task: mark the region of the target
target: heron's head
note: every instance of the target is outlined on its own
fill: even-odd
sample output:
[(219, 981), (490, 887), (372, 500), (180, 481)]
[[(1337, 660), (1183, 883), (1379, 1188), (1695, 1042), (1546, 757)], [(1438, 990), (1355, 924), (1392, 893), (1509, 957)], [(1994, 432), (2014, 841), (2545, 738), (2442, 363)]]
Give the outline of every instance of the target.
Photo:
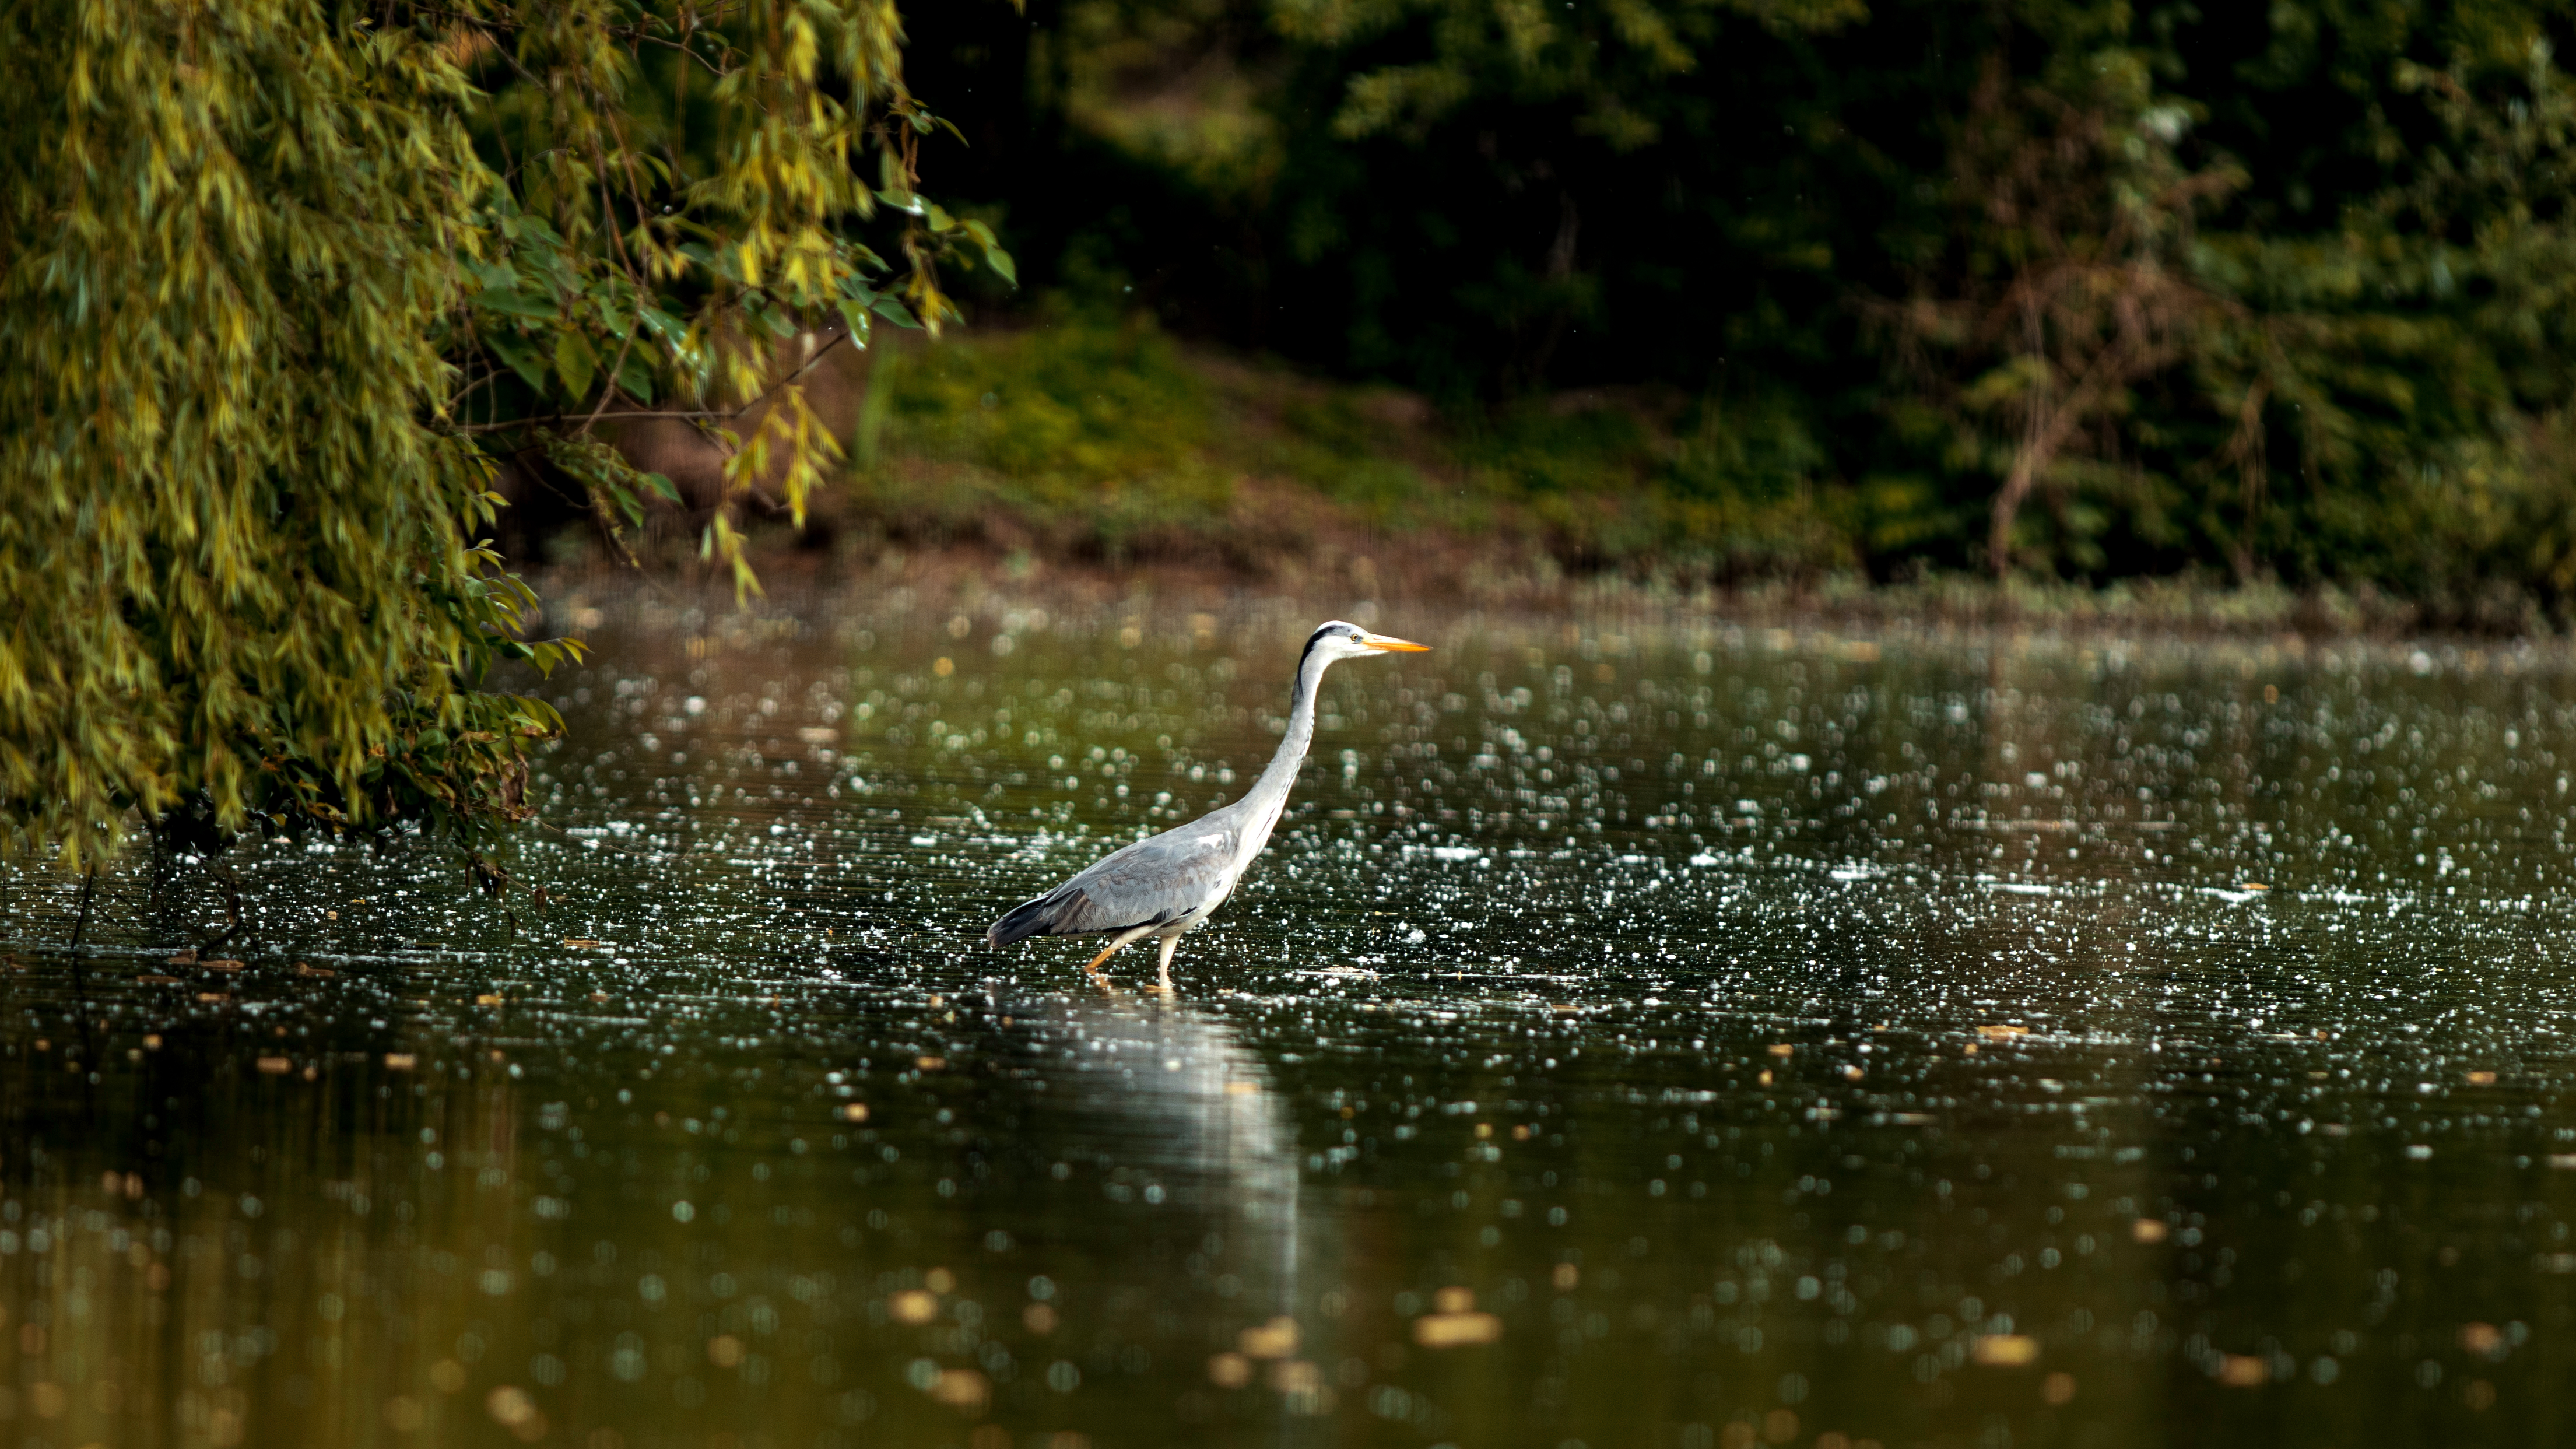
[(1305, 651), (1310, 656), (1320, 655), (1327, 660), (1366, 657), (1389, 652), (1425, 652), (1430, 646), (1373, 633), (1341, 620), (1322, 624), (1310, 637)]

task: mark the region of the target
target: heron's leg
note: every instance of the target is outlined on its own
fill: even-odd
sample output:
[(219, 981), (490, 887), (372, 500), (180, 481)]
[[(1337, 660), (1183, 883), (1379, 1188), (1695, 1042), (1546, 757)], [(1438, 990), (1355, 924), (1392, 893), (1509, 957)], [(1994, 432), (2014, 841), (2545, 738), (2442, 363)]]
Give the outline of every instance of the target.
[(1180, 937), (1177, 933), (1164, 936), (1160, 943), (1157, 990), (1168, 997), (1172, 991), (1169, 970)]
[(1132, 929), (1119, 934), (1093, 958), (1087, 963), (1084, 969), (1095, 976), (1101, 975), (1100, 967), (1113, 955), (1151, 932), (1152, 927), (1146, 926)]

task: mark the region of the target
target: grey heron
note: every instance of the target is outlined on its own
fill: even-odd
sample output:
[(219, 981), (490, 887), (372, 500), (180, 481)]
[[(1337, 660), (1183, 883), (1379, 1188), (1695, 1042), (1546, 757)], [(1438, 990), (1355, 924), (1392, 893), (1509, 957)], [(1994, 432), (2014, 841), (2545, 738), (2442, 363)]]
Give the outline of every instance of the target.
[(1423, 652), (1430, 646), (1371, 633), (1347, 622), (1331, 621), (1320, 626), (1309, 636), (1297, 671), (1285, 735), (1266, 770), (1241, 798), (1189, 823), (1116, 850), (1049, 891), (1012, 909), (986, 931), (986, 943), (998, 948), (1040, 935), (1110, 934), (1110, 941), (1084, 968), (1095, 974), (1112, 955), (1147, 936), (1160, 936), (1159, 982), (1168, 987), (1169, 968), (1179, 937), (1204, 922), (1226, 898), (1272, 834), (1314, 735), (1316, 697), (1324, 671), (1337, 661), (1389, 652)]

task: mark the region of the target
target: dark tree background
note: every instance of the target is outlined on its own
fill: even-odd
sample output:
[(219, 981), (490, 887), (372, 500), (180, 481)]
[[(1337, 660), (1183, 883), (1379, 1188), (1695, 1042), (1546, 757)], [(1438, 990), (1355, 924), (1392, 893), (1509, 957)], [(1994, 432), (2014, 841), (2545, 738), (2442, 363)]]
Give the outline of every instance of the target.
[(1033, 310), (1032, 298), (1150, 312), (1169, 329), (1337, 376), (1420, 388), (1470, 430), (1563, 389), (1631, 389), (1702, 445), (1673, 485), (1731, 497), (1812, 496), (1870, 570), (2021, 567), (2093, 579), (2176, 572), (2369, 585), (2466, 606), (2496, 578), (2561, 608), (2576, 577), (2563, 414), (2569, 395), (2568, 83), (2552, 57), (2572, 33), (2564, 5), (1937, 3), (1567, 4), (1533, 11), (1483, 0), (1033, 0), (1024, 13), (981, 1), (911, 14), (911, 76), (969, 141), (936, 153), (941, 179), (1006, 230), (1032, 287), (986, 308)]

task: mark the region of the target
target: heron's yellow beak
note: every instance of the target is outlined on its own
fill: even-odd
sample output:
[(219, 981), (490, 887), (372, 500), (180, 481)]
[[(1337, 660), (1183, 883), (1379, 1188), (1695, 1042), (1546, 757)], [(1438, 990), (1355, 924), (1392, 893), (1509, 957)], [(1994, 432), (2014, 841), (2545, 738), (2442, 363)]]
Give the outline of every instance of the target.
[(1367, 647), (1388, 652), (1429, 652), (1430, 646), (1392, 637), (1369, 633), (1363, 635), (1358, 642)]

